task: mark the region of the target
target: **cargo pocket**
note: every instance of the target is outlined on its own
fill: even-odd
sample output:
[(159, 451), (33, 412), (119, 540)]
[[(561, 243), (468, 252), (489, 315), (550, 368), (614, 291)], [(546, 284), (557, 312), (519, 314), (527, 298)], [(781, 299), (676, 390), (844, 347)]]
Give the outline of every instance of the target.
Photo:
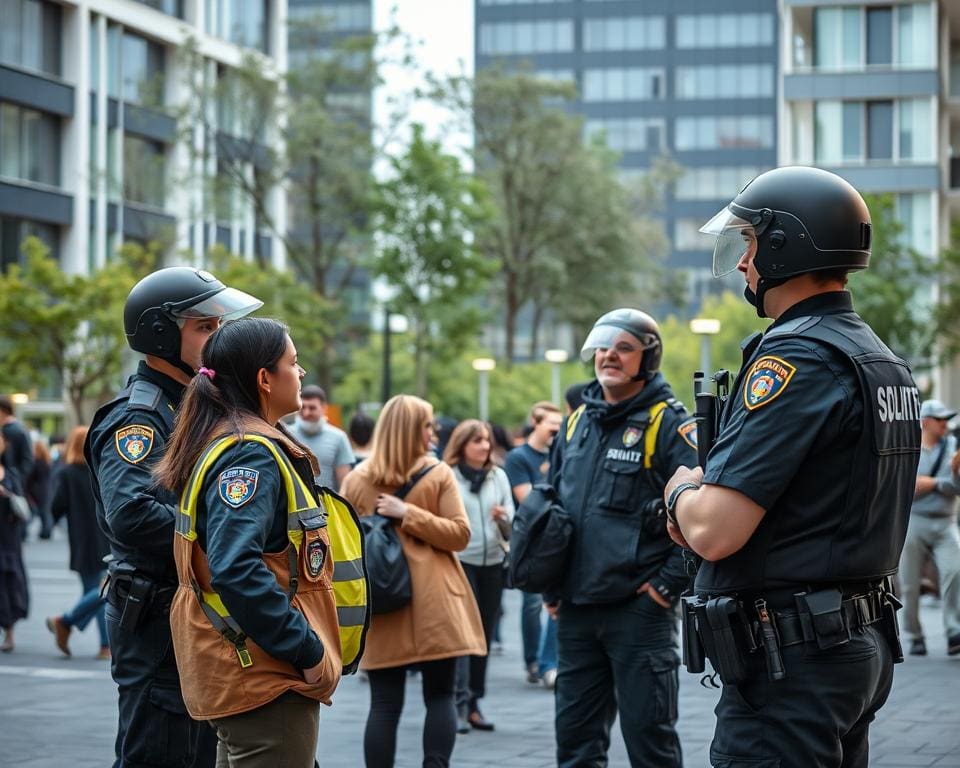
[(625, 514), (635, 512), (638, 505), (638, 490), (642, 479), (641, 475), (642, 465), (641, 461), (627, 463), (606, 459), (603, 463), (603, 471), (604, 475), (601, 481), (606, 487), (601, 490), (601, 505), (609, 510)]
[(653, 718), (656, 723), (674, 723), (678, 717), (678, 660), (673, 652), (666, 654), (652, 655), (650, 661), (654, 695), (654, 705)]
[(126, 728), (123, 749), (124, 758), (134, 764), (155, 764), (186, 768), (193, 763), (197, 729), (203, 725), (189, 718), (179, 689), (154, 681), (149, 688), (149, 706), (137, 706)]

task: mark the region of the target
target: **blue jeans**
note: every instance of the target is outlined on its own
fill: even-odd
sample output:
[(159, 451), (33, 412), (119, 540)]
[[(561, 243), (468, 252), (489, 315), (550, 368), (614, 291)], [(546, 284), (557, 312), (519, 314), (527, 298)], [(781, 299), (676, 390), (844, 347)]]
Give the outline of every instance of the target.
[(523, 646), (524, 661), (527, 666), (536, 663), (538, 674), (542, 675), (546, 670), (557, 668), (556, 622), (543, 615), (542, 595), (524, 592), (521, 613), (521, 630)]
[(79, 573), (83, 590), (83, 594), (73, 608), (62, 616), (63, 622), (70, 627), (76, 627), (82, 631), (92, 619), (96, 617), (101, 647), (108, 647), (109, 643), (104, 612), (104, 602), (100, 595), (100, 587), (105, 571)]

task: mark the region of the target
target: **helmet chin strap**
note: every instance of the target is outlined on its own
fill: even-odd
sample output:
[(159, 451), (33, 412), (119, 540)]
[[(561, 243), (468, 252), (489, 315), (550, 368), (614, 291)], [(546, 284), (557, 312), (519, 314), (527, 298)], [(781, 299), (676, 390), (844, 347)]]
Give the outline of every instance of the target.
[(756, 308), (758, 317), (763, 318), (769, 317), (766, 313), (764, 307), (764, 299), (767, 291), (784, 284), (787, 280), (783, 278), (767, 278), (759, 276), (756, 293), (747, 285), (744, 290), (744, 296), (747, 301)]
[(192, 378), (196, 375), (196, 371), (181, 358), (178, 353), (176, 357), (167, 357), (163, 358), (180, 370)]

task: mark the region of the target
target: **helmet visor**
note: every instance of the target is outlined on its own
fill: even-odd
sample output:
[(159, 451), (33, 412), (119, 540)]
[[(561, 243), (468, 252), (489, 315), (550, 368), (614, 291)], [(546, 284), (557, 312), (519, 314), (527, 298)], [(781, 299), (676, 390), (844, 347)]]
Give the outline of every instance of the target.
[(715, 235), (716, 239), (713, 256), (713, 277), (720, 277), (734, 271), (743, 256), (751, 249), (756, 250), (757, 233), (753, 223), (738, 216), (725, 207), (698, 230), (703, 233)]
[(175, 310), (171, 313), (178, 318), (204, 318), (215, 317), (225, 321), (236, 319), (244, 316), (260, 308), (264, 304), (260, 300), (246, 293), (230, 287), (226, 287), (221, 291), (187, 308)]
[(616, 340), (620, 334), (626, 332), (631, 338), (630, 349), (623, 348), (624, 353), (638, 349), (646, 349), (656, 344), (656, 338), (651, 334), (644, 334), (639, 340), (632, 331), (612, 324), (597, 325), (591, 330), (580, 351), (580, 357), (583, 362), (591, 362), (597, 349), (608, 349), (617, 345)]

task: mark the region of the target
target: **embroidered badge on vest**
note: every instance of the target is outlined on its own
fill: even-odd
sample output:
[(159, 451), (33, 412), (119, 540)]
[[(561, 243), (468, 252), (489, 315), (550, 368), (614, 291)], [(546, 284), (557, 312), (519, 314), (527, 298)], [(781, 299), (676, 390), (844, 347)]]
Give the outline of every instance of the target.
[(677, 430), (678, 433), (685, 442), (691, 447), (695, 449), (698, 447), (698, 441), (697, 424), (695, 419), (691, 418), (680, 425)]
[(631, 426), (624, 431), (622, 438), (623, 445), (628, 448), (634, 446), (641, 439), (642, 433), (638, 428)]
[(137, 464), (143, 460), (149, 455), (154, 444), (154, 430), (150, 427), (143, 425), (135, 424), (124, 427), (115, 433), (115, 442), (117, 451), (121, 458), (132, 464)]
[(324, 564), (326, 557), (326, 546), (321, 539), (314, 539), (309, 542), (307, 546), (307, 558), (306, 560), (309, 573), (313, 577), (319, 576)]
[(796, 367), (781, 358), (770, 356), (763, 356), (753, 364), (744, 384), (743, 398), (746, 408), (751, 411), (774, 400), (785, 390), (796, 371)]
[(259, 475), (259, 471), (243, 467), (234, 467), (220, 473), (218, 480), (219, 497), (233, 508), (238, 508), (253, 498), (256, 491)]

